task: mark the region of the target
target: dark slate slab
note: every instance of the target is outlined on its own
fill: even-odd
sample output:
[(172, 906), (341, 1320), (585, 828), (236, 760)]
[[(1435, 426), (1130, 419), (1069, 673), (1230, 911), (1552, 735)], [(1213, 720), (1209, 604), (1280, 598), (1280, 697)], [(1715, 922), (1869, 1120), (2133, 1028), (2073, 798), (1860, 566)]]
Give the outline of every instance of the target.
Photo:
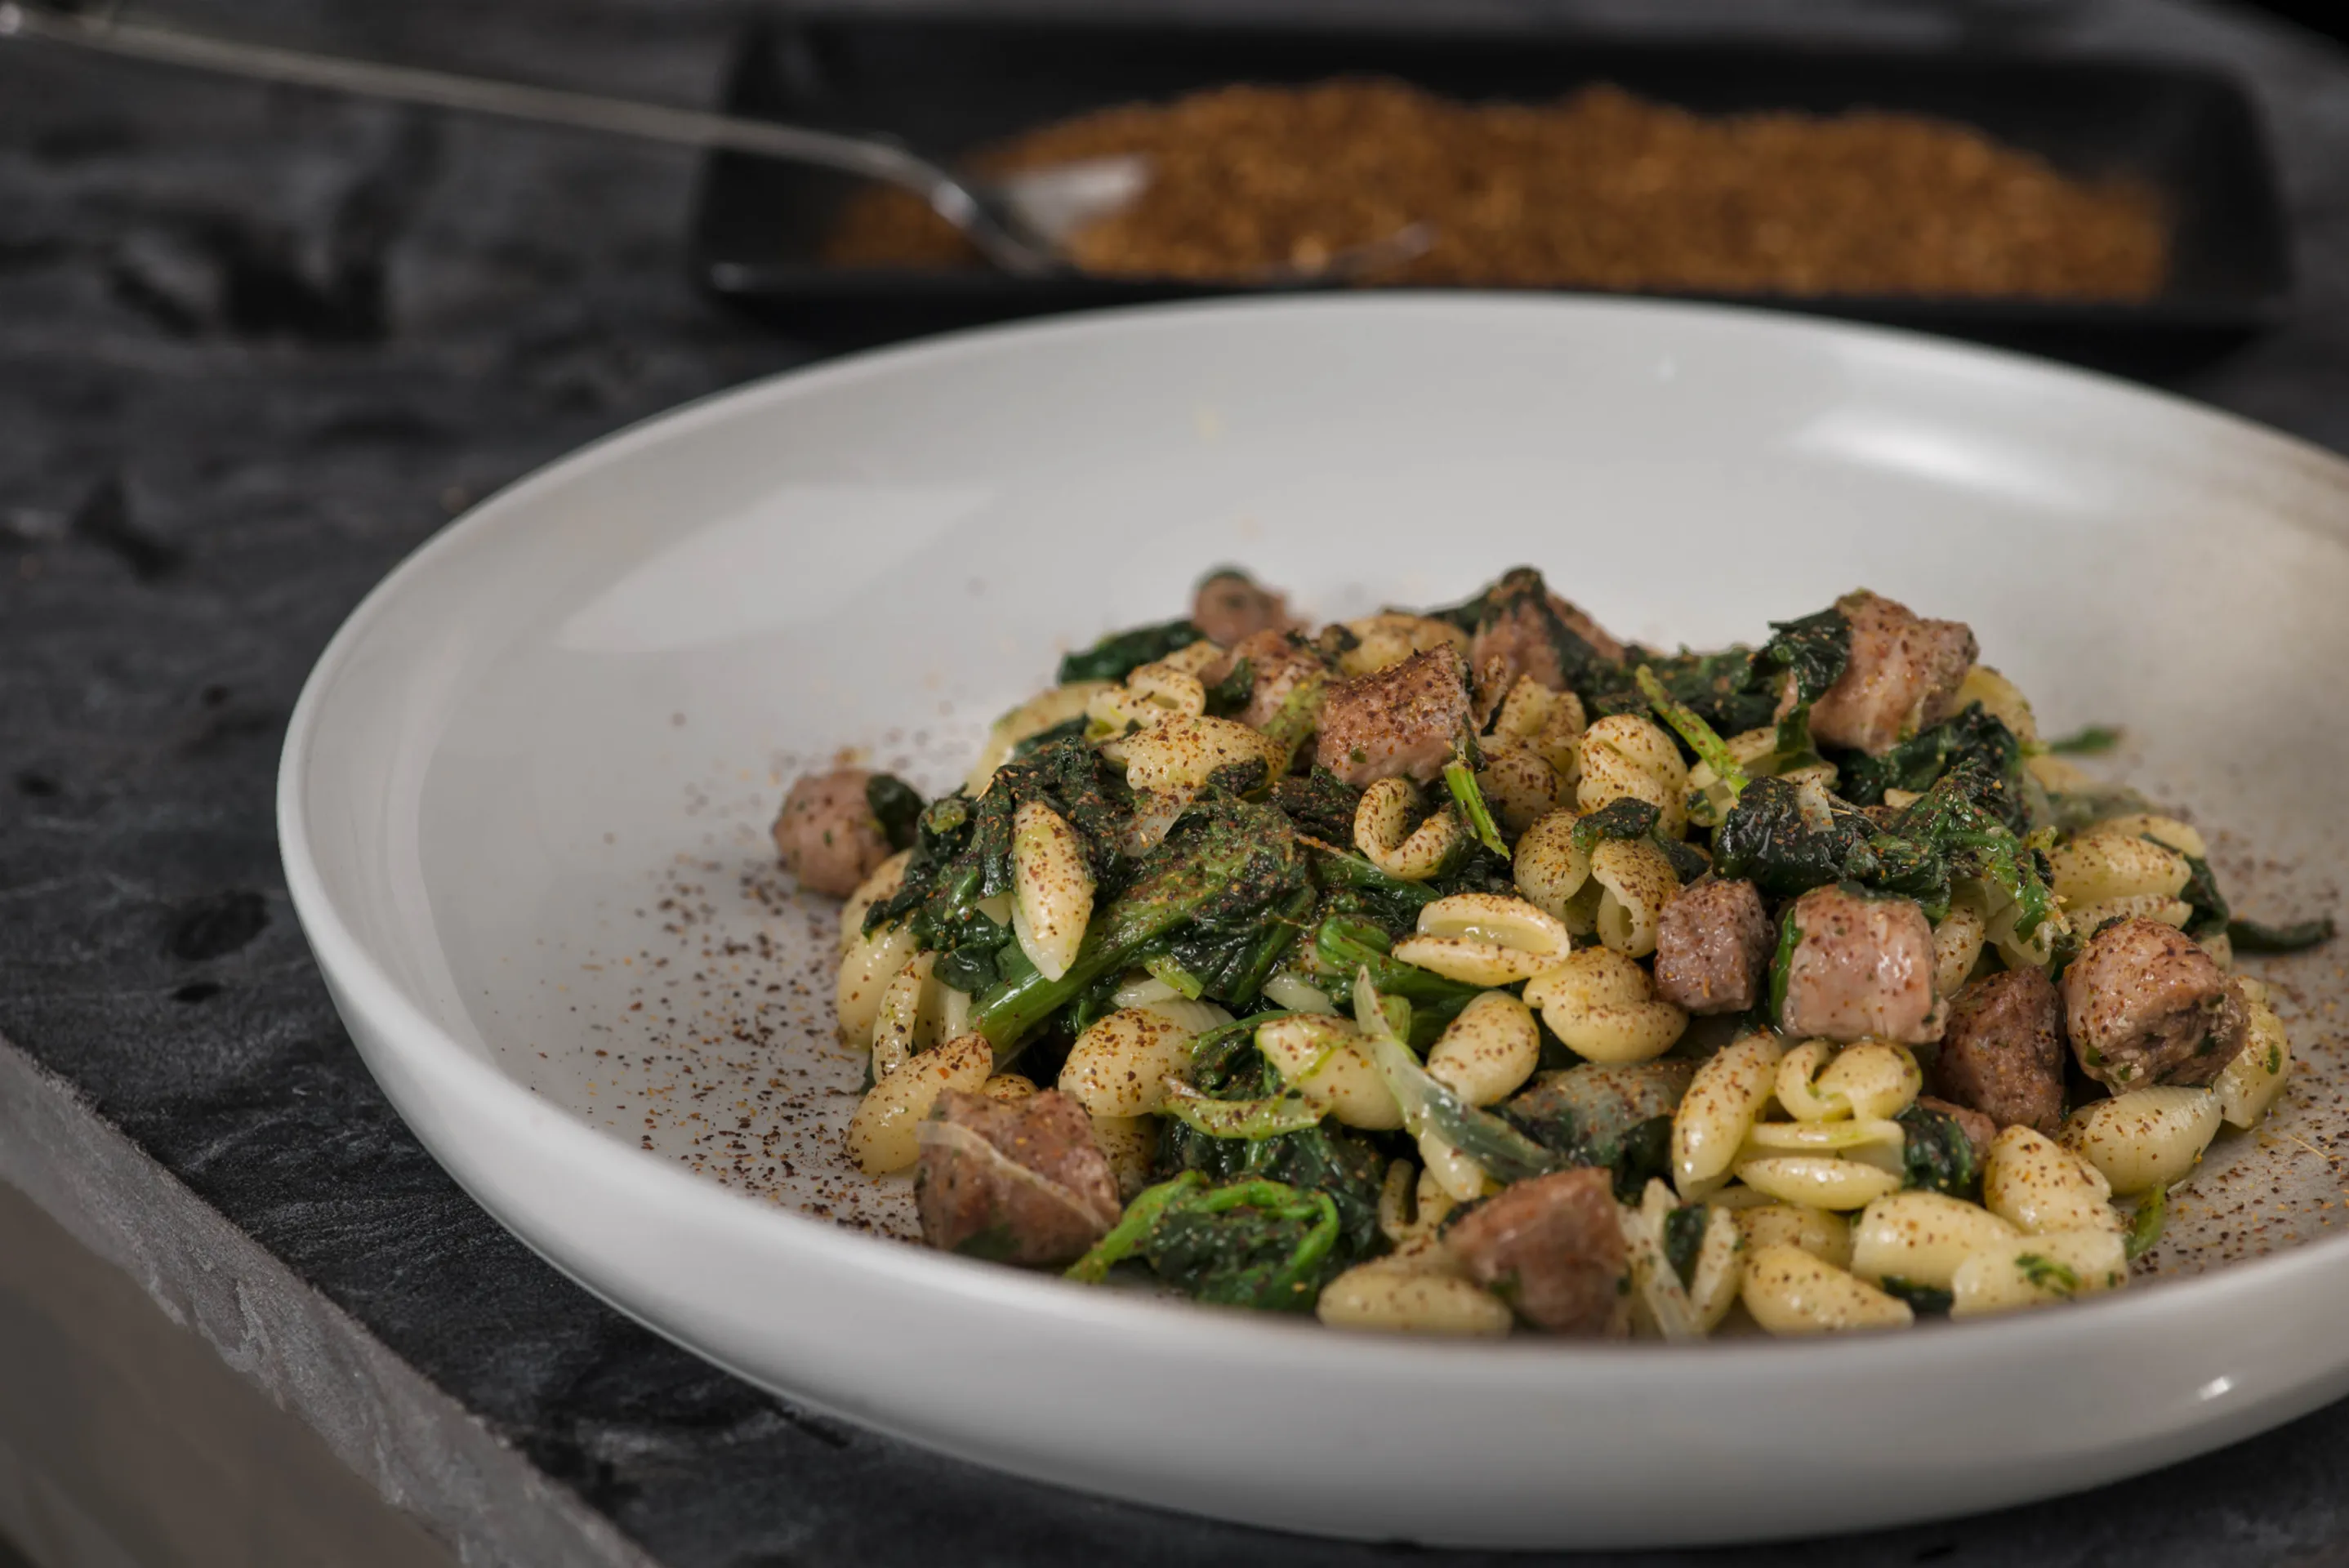
[[(808, 351), (719, 313), (691, 293), (680, 257), (692, 166), (683, 155), (254, 88), (0, 46), (0, 1033), (51, 1075), (38, 1092), (95, 1110), (167, 1189), (173, 1178), (306, 1287), (662, 1563), (686, 1568), (792, 1563), (1362, 1562), (1392, 1553), (1261, 1535), (1017, 1483), (792, 1409), (653, 1339), (554, 1275), (457, 1191), (399, 1124), (360, 1065), (329, 1007), (285, 900), (271, 827), (271, 783), (284, 722), (305, 670), (340, 618), (388, 567), (469, 501), (588, 438), (699, 393), (802, 362)], [(1669, 28), (1721, 21), (1882, 39), (2015, 35), (2046, 46), (2158, 52), (2228, 62), (2254, 84), (2273, 128), (2299, 235), (2303, 299), (2284, 331), (2174, 382), (2178, 390), (2349, 450), (2349, 59), (2274, 26), (2158, 0), (1981, 5), (1474, 0), (1462, 21), (1526, 12)], [(2349, 1561), (2349, 1407), (2337, 1407), (2206, 1460), (2065, 1501), (1859, 1540), (1640, 1562), (2247, 1564)], [(718, 0), (432, 0), (404, 6), (278, 0), (175, 7), (181, 18), (371, 54), (708, 102), (737, 13)], [(405, 1501), (450, 1540), (471, 1534), (457, 1509), (549, 1507), (543, 1494), (482, 1500), (419, 1491)], [(187, 1224), (161, 1201), (124, 1223)]]

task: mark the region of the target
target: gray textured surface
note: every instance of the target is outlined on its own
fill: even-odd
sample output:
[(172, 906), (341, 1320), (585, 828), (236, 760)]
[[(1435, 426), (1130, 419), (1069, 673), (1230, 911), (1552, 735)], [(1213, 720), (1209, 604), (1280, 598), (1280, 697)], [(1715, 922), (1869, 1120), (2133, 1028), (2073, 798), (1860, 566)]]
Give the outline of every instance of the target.
[[(9, 1178), (83, 1217), (160, 1302), (235, 1307), (210, 1334), (262, 1386), (357, 1454), (496, 1439), (569, 1493), (504, 1482), (487, 1446), (466, 1479), (418, 1462), (370, 1471), (439, 1534), (483, 1560), (568, 1561), (605, 1519), (666, 1564), (1077, 1561), (1356, 1563), (1381, 1553), (1176, 1520), (1006, 1480), (790, 1409), (618, 1320), (538, 1264), (450, 1185), (391, 1115), (336, 1022), (285, 903), (271, 830), (270, 782), (285, 714), (313, 656), (363, 590), (457, 507), (585, 439), (688, 397), (799, 362), (803, 352), (705, 306), (680, 268), (691, 162), (679, 155), (236, 87), (0, 46), (0, 1028), (23, 1054), (0, 1078)], [(2256, 82), (2278, 140), (2302, 245), (2302, 302), (2286, 331), (2177, 384), (2189, 393), (2349, 449), (2349, 65), (2302, 41), (2165, 4), (2111, 2), (1985, 7), (2059, 46), (2165, 51), (2230, 61)], [(1873, 1538), (1737, 1555), (1753, 1563), (2235, 1563), (2349, 1562), (2349, 1407), (2338, 1407), (2212, 1459), (2069, 1501)], [(438, 0), (400, 7), (280, 1), (174, 14), (367, 53), (706, 101), (735, 15), (704, 0)], [(1547, 12), (1675, 24), (1724, 15), (1914, 39), (1957, 31), (1935, 7), (1612, 4), (1543, 6)], [(1479, 0), (1464, 15), (1523, 9)]]

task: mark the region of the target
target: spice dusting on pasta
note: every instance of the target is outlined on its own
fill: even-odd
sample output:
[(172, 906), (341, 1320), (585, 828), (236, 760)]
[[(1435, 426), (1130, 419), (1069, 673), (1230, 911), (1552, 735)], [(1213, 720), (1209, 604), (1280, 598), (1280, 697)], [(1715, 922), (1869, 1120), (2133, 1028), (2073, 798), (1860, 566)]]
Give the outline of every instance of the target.
[(1746, 647), (1674, 653), (1622, 643), (1522, 567), (1462, 604), (1317, 626), (1237, 571), (1210, 576), (1185, 618), (1122, 631), (1063, 659), (1054, 686), (999, 719), (963, 785), (926, 803), (894, 776), (839, 768), (794, 783), (773, 829), (783, 864), (805, 888), (843, 895), (836, 998), (841, 1036), (871, 1060), (846, 1152), (871, 1177), (909, 1171), (928, 1244), (1092, 1283), (1133, 1275), (1206, 1303), (1317, 1315), (1344, 1329), (1695, 1339), (1740, 1328), (1789, 1335), (1890, 1327), (2052, 1305), (2123, 1287), (2213, 1143), (2259, 1127), (2292, 1075), (2293, 1050), (2262, 982), (2234, 969), (2237, 950), (2298, 951), (2332, 936), (2331, 920), (2263, 925), (2231, 912), (2196, 827), (2071, 763), (1965, 627), (1859, 590)]

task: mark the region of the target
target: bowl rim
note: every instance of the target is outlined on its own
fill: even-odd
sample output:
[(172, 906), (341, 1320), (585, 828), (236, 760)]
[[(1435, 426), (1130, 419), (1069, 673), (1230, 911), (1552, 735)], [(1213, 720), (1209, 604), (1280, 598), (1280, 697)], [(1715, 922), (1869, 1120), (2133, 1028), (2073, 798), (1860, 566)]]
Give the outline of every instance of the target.
[[(454, 1039), (396, 982), (344, 919), (313, 845), (311, 758), (320, 722), (344, 672), (423, 573), (529, 514), (536, 497), (687, 430), (864, 381), (1074, 337), (1136, 337), (1204, 320), (1302, 315), (1369, 318), (1641, 316), (1661, 323), (1829, 343), (1928, 368), (1998, 373), (2072, 395), (2129, 404), (2158, 418), (2186, 421), (2270, 463), (2281, 461), (2349, 495), (2349, 460), (2311, 442), (2178, 396), (2098, 372), (1913, 332), (1720, 304), (1466, 291), (1441, 295), (1318, 295), (1150, 304), (982, 326), (842, 356), (719, 389), (634, 422), (562, 455), (495, 490), (428, 537), (372, 587), (331, 637), (305, 682), (287, 727), (276, 783), (276, 825), (290, 901), (321, 970), (392, 1049), (452, 1088), (531, 1122), (547, 1158), (567, 1164), (639, 1161), (630, 1177), (660, 1201), (698, 1210), (710, 1222), (888, 1283), (1098, 1329), (1123, 1328), (1228, 1354), (1247, 1348), (1287, 1363), (1308, 1357), (1324, 1373), (1356, 1376), (1417, 1368), (1522, 1384), (1529, 1373), (1582, 1386), (1618, 1368), (1650, 1386), (1660, 1357), (1715, 1372), (1791, 1368), (1803, 1357), (1832, 1357), (1857, 1374), (1909, 1362), (1920, 1348), (1917, 1332), (1743, 1339), (1692, 1346), (1651, 1342), (1585, 1342), (1521, 1335), (1493, 1342), (1330, 1332), (1309, 1319), (1213, 1310), (941, 1253), (895, 1239), (865, 1235), (709, 1181), (600, 1132), (569, 1109), (540, 1097)], [(2162, 1323), (2253, 1298), (2349, 1261), (2349, 1233), (2052, 1311), (2003, 1315), (1992, 1322), (1920, 1325), (1932, 1343), (1954, 1330), (1980, 1355), (2050, 1355), (2118, 1333), (2157, 1334)], [(450, 1170), (473, 1198), (542, 1257), (540, 1244)], [(558, 1270), (631, 1316), (636, 1312), (550, 1257)], [(2349, 536), (2349, 521), (2324, 531)]]

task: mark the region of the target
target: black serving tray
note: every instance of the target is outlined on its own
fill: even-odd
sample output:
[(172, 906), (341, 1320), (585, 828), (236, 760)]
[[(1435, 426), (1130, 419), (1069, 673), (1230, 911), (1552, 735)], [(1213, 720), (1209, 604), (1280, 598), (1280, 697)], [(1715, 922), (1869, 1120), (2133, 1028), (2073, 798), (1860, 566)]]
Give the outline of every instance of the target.
[[(1393, 26), (1206, 23), (1123, 17), (1012, 19), (799, 9), (776, 14), (746, 35), (730, 77), (726, 105), (734, 113), (892, 134), (923, 150), (947, 155), (1087, 109), (1233, 82), (1302, 83), (1346, 74), (1386, 74), (1463, 100), (1545, 101), (1602, 80), (1702, 113), (1775, 108), (1831, 112), (1863, 107), (1937, 116), (1969, 123), (2081, 176), (2133, 175), (2163, 194), (2175, 222), (2171, 283), (2158, 299), (2133, 304), (1976, 298), (1734, 295), (1740, 301), (1951, 333), (2125, 366), (2171, 356), (2200, 357), (2277, 320), (2292, 293), (2288, 237), (2258, 118), (2241, 88), (2217, 72), (2137, 59), (1795, 47), (1775, 41), (1639, 39), (1531, 27), (1457, 33)], [(818, 260), (818, 242), (852, 178), (727, 153), (707, 161), (694, 227), (693, 269), (708, 288), (806, 337), (856, 343), (1065, 309), (1264, 290), (1075, 277), (1021, 279), (988, 270), (840, 269)]]

